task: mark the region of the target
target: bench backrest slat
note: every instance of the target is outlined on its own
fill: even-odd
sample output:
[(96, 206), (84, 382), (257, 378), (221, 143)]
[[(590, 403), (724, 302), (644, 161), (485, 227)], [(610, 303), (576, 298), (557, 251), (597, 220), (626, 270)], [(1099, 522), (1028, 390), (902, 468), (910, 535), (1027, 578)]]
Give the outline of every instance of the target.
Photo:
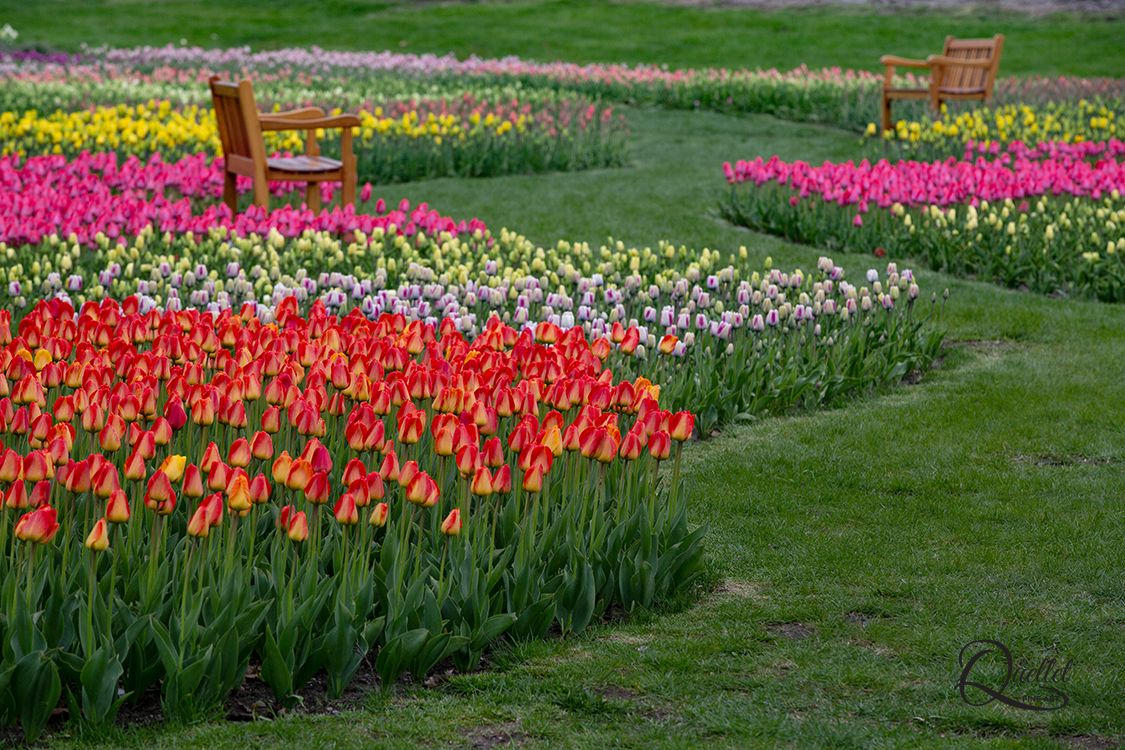
[(990, 97), (997, 70), (1003, 41), (1002, 34), (990, 39), (957, 39), (953, 37), (946, 37), (943, 55), (951, 59), (968, 61), (989, 60), (992, 64), (990, 68), (951, 66), (945, 68), (941, 84), (944, 89), (984, 89)]

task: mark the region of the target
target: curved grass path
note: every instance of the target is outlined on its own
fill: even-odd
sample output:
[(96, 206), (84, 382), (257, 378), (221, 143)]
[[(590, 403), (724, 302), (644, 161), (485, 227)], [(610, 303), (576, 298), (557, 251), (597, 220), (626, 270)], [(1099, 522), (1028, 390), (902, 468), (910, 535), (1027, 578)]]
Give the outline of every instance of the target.
[[(946, 319), (952, 344), (940, 367), (917, 384), (856, 400), (845, 408), (736, 426), (687, 452), (694, 520), (707, 522), (710, 586), (688, 607), (600, 627), (581, 639), (514, 645), (492, 656), (489, 671), (451, 677), (430, 688), (404, 688), (385, 704), (376, 696), (348, 714), (130, 731), (101, 741), (131, 747), (406, 747), (414, 745), (556, 747), (940, 746), (1001, 747), (1109, 746), (1124, 737), (1125, 619), (1125, 307), (1055, 300), (921, 271), (923, 290), (952, 288)], [(855, 137), (825, 128), (706, 113), (633, 111), (634, 164), (622, 170), (481, 180), (441, 180), (394, 187), (383, 195), (427, 200), (444, 212), (478, 215), (492, 226), (515, 226), (539, 242), (563, 237), (597, 242), (610, 232), (628, 243), (655, 243), (659, 238), (728, 249), (744, 243), (757, 259), (771, 254), (780, 265), (813, 265), (819, 252), (724, 224), (714, 210), (724, 158), (774, 152), (813, 160), (850, 155)], [(977, 638), (998, 638), (1020, 653), (1035, 655), (1053, 645), (1074, 663), (1067, 687), (1071, 706), (1046, 714), (962, 703), (954, 687), (960, 645)], [(876, 263), (870, 256), (835, 256), (853, 275)]]

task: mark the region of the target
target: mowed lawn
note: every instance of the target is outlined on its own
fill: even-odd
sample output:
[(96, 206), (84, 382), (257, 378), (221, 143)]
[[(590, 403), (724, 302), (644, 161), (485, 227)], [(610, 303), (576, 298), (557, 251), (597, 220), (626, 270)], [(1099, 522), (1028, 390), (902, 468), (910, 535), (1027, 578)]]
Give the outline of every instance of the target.
[[(688, 451), (693, 520), (707, 525), (708, 580), (689, 602), (596, 628), (583, 638), (508, 645), (491, 655), (486, 670), (401, 688), (389, 699), (361, 695), (332, 714), (300, 715), (253, 722), (134, 728), (104, 738), (69, 737), (61, 726), (51, 740), (60, 746), (195, 747), (370, 747), (374, 746), (669, 747), (829, 746), (1114, 747), (1125, 736), (1125, 307), (1047, 298), (919, 270), (923, 294), (952, 290), (943, 318), (949, 345), (939, 367), (914, 384), (868, 395), (841, 408), (732, 425)], [(298, 3), (273, 3), (269, 29), (238, 3), (216, 4), (215, 16), (241, 36), (229, 36), (186, 3), (163, 2), (159, 29), (148, 11), (128, 23), (133, 4), (44, 2), (3, 11), (28, 39), (48, 43), (58, 27), (57, 47), (85, 42), (165, 43), (172, 28), (203, 44), (214, 27), (221, 43), (315, 44), (367, 48), (397, 46), (400, 28), (363, 35), (354, 27), (373, 13), (400, 19), (434, 50), (732, 66), (795, 63), (858, 65), (888, 49), (920, 55), (956, 26), (850, 13), (794, 14), (793, 25), (862, 18), (828, 46), (813, 36), (784, 44), (745, 31), (782, 16), (731, 10), (724, 24), (711, 24), (712, 11), (559, 3), (371, 8), (362, 3), (324, 5), (345, 31), (339, 40), (328, 23), (306, 24)], [(542, 243), (565, 239), (653, 244), (659, 240), (729, 250), (745, 244), (754, 258), (810, 268), (822, 252), (730, 226), (717, 215), (722, 161), (773, 153), (812, 161), (852, 158), (859, 150), (855, 134), (761, 117), (630, 109), (632, 163), (623, 169), (477, 180), (439, 180), (375, 189), (377, 198), (426, 200), (441, 211), (515, 229)], [(980, 638), (996, 638), (1027, 658), (1053, 651), (1070, 661), (1067, 708), (1045, 713), (963, 703), (955, 687), (961, 645)], [(967, 33), (1013, 29), (1005, 59), (1025, 72), (1125, 73), (1120, 53), (1097, 45), (1122, 31), (1120, 23), (1083, 22), (1091, 43), (1058, 43), (1071, 20), (1033, 21), (1006, 16), (990, 24), (966, 16)], [(867, 255), (835, 255), (854, 278), (884, 262)], [(636, 22), (609, 34), (609, 24), (627, 12)], [(599, 30), (589, 38), (559, 40), (574, 28)], [(1028, 51), (1048, 46), (1053, 52), (1037, 61)]]

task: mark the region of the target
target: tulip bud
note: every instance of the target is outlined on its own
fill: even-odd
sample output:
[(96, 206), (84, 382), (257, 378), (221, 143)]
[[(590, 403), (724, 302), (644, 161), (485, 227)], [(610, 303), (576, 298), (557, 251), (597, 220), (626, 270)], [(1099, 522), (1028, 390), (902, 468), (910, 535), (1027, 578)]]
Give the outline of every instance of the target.
[(289, 522), (287, 534), (290, 540), (297, 543), (304, 542), (308, 536), (308, 525), (306, 515), (302, 510), (293, 515)]
[[(323, 504), (327, 503), (330, 492), (330, 486), (327, 472), (317, 472), (311, 476), (304, 488), (304, 493), (306, 498), (310, 503), (317, 504)], [(305, 463), (303, 460), (299, 459), (295, 466)], [(296, 489), (294, 486), (290, 489)]]
[(483, 449), (483, 457), (485, 465), (491, 468), (496, 468), (504, 464), (504, 460), (502, 444), (498, 437), (492, 437), (485, 441)]
[(334, 515), (337, 521), (343, 525), (353, 525), (358, 523), (358, 511), (356, 505), (354, 496), (349, 492), (345, 492), (336, 503), (334, 509)]
[(260, 460), (268, 460), (273, 457), (274, 449), (272, 439), (268, 433), (264, 431), (260, 431), (255, 434), (250, 442), (251, 453), (254, 458)]
[(96, 522), (84, 543), (86, 548), (96, 552), (105, 551), (109, 546), (109, 539), (106, 519), (102, 518)]
[(46, 479), (35, 483), (28, 500), (30, 506), (34, 508), (38, 508), (49, 504), (51, 493), (51, 481)]
[(146, 477), (147, 471), (143, 457), (134, 451), (126, 460), (124, 468), (124, 475), (127, 480), (137, 481), (142, 480)]
[(660, 429), (649, 438), (648, 447), (651, 457), (658, 461), (669, 459), (671, 446), (670, 445), (671, 440), (668, 432)]
[(198, 538), (204, 538), (208, 536), (211, 526), (209, 519), (209, 504), (205, 503), (199, 505), (191, 516), (187, 526), (187, 532), (190, 536)]
[(487, 466), (481, 466), (476, 471), (473, 477), (470, 488), (472, 494), (483, 497), (487, 497), (493, 494), (493, 478)]
[[(284, 479), (286, 487), (292, 490), (306, 490), (313, 478), (313, 473), (311, 464), (305, 459), (299, 458), (291, 463), (287, 478)], [(327, 492), (325, 489), (324, 494), (325, 502), (327, 498)]]
[(237, 513), (241, 516), (249, 512), (252, 506), (249, 490), (249, 483), (245, 474), (239, 474), (230, 483), (226, 489), (227, 499), (227, 503), (230, 510)]
[(461, 531), (462, 525), (460, 510), (456, 508), (453, 509), (442, 523), (441, 528), (442, 533), (451, 536), (459, 535)]
[(269, 434), (276, 434), (280, 429), (281, 418), (280, 409), (276, 406), (270, 406), (263, 412), (262, 421), (262, 430)]
[(424, 507), (431, 507), (437, 503), (440, 495), (439, 489), (435, 481), (426, 473), (419, 471), (414, 475), (406, 489), (406, 497), (409, 502)]
[(492, 489), (494, 494), (506, 494), (511, 492), (512, 484), (511, 467), (504, 463), (495, 473), (493, 477), (493, 485)]
[(387, 521), (389, 509), (387, 503), (381, 502), (374, 506), (369, 520), (370, 525), (377, 527), (384, 527)]
[(163, 461), (158, 470), (166, 475), (171, 483), (177, 482), (184, 476), (186, 464), (186, 457), (181, 455), (170, 455)]
[(124, 523), (129, 521), (130, 515), (130, 509), (128, 503), (127, 496), (124, 490), (117, 489), (110, 493), (107, 503), (105, 517), (110, 523)]
[(238, 437), (232, 444), (228, 454), (228, 461), (231, 466), (239, 468), (244, 468), (248, 466), (253, 458), (248, 440), (243, 437)]
[(271, 487), (263, 474), (257, 474), (250, 480), (249, 487), (249, 492), (251, 500), (254, 504), (262, 504), (269, 501), (271, 493)]
[(204, 488), (202, 475), (198, 467), (194, 464), (189, 464), (184, 471), (182, 489), (183, 494), (188, 497), (195, 498), (201, 498), (204, 494)]
[(688, 440), (692, 435), (694, 428), (694, 415), (686, 411), (681, 411), (670, 416), (669, 423), (669, 431), (671, 439), (681, 442)]
[(524, 474), (522, 484), (524, 491), (532, 493), (536, 493), (541, 491), (544, 483), (544, 472), (538, 465), (530, 467)]

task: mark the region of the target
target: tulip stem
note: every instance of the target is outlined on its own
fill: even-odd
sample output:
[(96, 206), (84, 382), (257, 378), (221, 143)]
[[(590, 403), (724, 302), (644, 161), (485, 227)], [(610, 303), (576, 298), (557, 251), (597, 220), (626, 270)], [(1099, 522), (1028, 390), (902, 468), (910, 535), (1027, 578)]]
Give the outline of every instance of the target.
[[(96, 566), (96, 558), (97, 552), (91, 550), (89, 554), (88, 577), (88, 605), (86, 615), (86, 626), (87, 636), (86, 643), (91, 650), (95, 650), (95, 642), (93, 636), (93, 616), (95, 592)], [(87, 653), (88, 658), (93, 654)]]

